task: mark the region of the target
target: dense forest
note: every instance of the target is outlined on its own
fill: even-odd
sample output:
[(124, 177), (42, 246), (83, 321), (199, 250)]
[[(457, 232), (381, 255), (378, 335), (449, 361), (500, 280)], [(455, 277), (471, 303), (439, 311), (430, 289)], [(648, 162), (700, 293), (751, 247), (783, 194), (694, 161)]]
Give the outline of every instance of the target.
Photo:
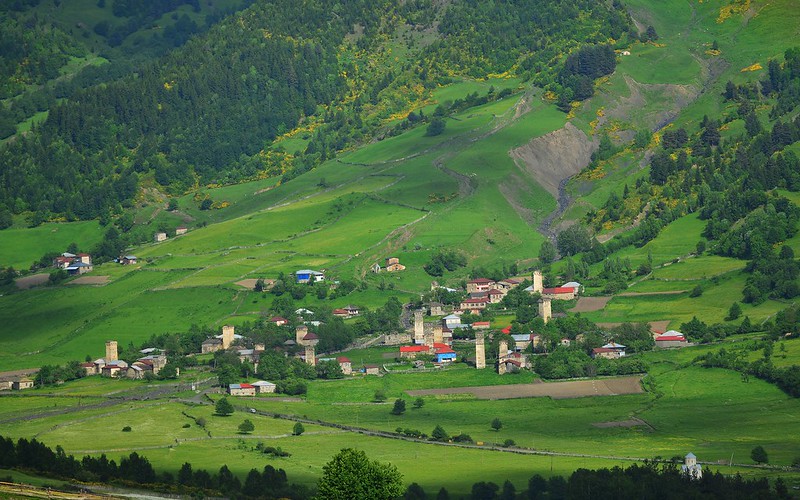
[[(570, 58), (563, 72), (558, 69), (566, 54), (577, 48), (632, 36), (631, 22), (621, 5), (582, 1), (453, 2), (445, 6), (426, 0), (405, 3), (321, 0), (301, 3), (282, 0), (257, 2), (241, 12), (229, 16), (160, 59), (135, 68), (116, 63), (98, 79), (78, 74), (57, 103), (58, 88), (33, 92), (18, 106), (8, 104), (17, 119), (48, 106), (50, 112), (45, 122), (1, 147), (0, 160), (7, 167), (0, 178), (0, 210), (19, 214), (31, 211), (33, 224), (56, 217), (87, 219), (115, 214), (132, 201), (144, 182), (155, 183), (168, 193), (182, 193), (208, 183), (231, 183), (258, 176), (284, 175), (284, 181), (330, 157), (338, 151), (375, 135), (390, 114), (413, 111), (412, 105), (433, 88), (459, 75), (482, 76), (492, 73), (518, 74), (559, 93), (613, 70), (613, 52), (609, 46)], [(279, 162), (269, 152), (273, 139), (313, 117), (317, 126), (307, 149), (295, 157), (276, 149)], [(113, 1), (113, 13), (139, 23), (189, 2), (166, 2), (150, 9), (136, 9), (137, 1)], [(414, 38), (399, 41), (397, 33), (402, 26), (418, 31), (436, 26), (437, 35), (432, 44), (417, 44)], [(406, 60), (391, 61), (391, 43), (407, 43), (410, 50)], [(170, 29), (182, 31), (174, 36), (187, 38), (194, 31), (181, 19)], [(64, 50), (54, 50), (56, 43), (45, 45), (62, 59), (71, 47), (65, 42)], [(10, 75), (16, 59), (8, 59), (6, 71)], [(570, 89), (568, 99), (586, 96)], [(88, 76), (99, 71), (87, 68)]]

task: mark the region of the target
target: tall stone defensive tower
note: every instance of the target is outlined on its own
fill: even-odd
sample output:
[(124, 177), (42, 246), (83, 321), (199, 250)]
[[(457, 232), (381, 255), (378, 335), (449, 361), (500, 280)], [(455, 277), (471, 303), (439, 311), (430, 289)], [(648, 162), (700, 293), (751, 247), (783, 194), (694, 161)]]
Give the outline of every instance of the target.
[(476, 350), (475, 354), (476, 358), (476, 369), (485, 369), (486, 367), (485, 353), (484, 332), (476, 332)]
[(433, 328), (433, 340), (436, 345), (436, 343), (440, 344), (444, 342), (443, 333), (443, 329), (442, 325), (437, 323)]
[(234, 333), (235, 327), (230, 325), (226, 325), (222, 327), (222, 348), (227, 349), (231, 346), (234, 340)]
[(105, 360), (106, 362), (118, 360), (118, 346), (117, 341), (110, 340), (105, 343)]
[(546, 325), (552, 317), (551, 304), (552, 299), (548, 297), (544, 297), (540, 299), (538, 304), (539, 308), (539, 315), (543, 320)]
[(508, 356), (508, 340), (500, 340), (498, 348), (498, 374), (505, 374), (507, 370), (506, 364), (505, 362)]
[(533, 273), (533, 291), (537, 293), (542, 293), (543, 289), (544, 289), (543, 284), (543, 278), (541, 270), (535, 270)]
[(424, 310), (415, 310), (414, 313), (414, 343), (418, 345), (425, 343), (424, 326), (423, 318)]
[(307, 343), (305, 346), (305, 363), (311, 366), (316, 366), (315, 347), (316, 342), (312, 343)]
[(303, 339), (308, 333), (308, 327), (305, 325), (300, 324), (296, 328), (296, 343), (299, 345), (304, 345)]

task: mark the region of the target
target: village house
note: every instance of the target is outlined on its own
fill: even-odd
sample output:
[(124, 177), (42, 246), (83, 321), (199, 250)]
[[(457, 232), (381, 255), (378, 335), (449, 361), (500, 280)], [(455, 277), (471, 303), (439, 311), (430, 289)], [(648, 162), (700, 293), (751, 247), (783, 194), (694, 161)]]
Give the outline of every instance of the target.
[(591, 357), (594, 358), (618, 359), (625, 356), (625, 346), (611, 342), (601, 347), (592, 349)]
[(575, 289), (570, 287), (557, 287), (553, 288), (544, 288), (541, 293), (543, 297), (547, 297), (553, 300), (573, 300), (576, 296)]
[(201, 347), (201, 353), (203, 354), (215, 352), (222, 349), (222, 340), (215, 337), (211, 337), (213, 338), (209, 338), (202, 342)]
[(93, 265), (78, 261), (79, 262), (74, 262), (67, 267), (66, 270), (69, 275), (80, 275), (84, 274), (93, 270)]
[(346, 310), (351, 317), (358, 316), (360, 313), (360, 308), (357, 306), (350, 304), (348, 304), (342, 309)]
[(266, 381), (256, 381), (251, 384), (255, 389), (256, 394), (275, 393), (276, 389), (276, 384)]
[(279, 316), (274, 316), (270, 318), (269, 317), (268, 322), (275, 324), (277, 326), (282, 326), (287, 324), (288, 322), (289, 321), (284, 318)]
[(467, 282), (466, 289), (468, 293), (487, 292), (495, 286), (496, 282), (492, 280), (484, 278), (478, 278)]
[(371, 272), (376, 273), (376, 274), (381, 272), (381, 267), (378, 263), (374, 263), (370, 268)]
[(296, 282), (302, 284), (312, 282), (321, 282), (325, 280), (325, 276), (323, 272), (312, 270), (305, 269), (307, 270), (299, 270), (295, 272)]
[(100, 370), (101, 375), (105, 377), (110, 377), (112, 378), (117, 377), (126, 376), (128, 367), (128, 363), (123, 360), (113, 360), (109, 361), (107, 360)]
[(486, 308), (489, 303), (489, 299), (485, 298), (469, 298), (461, 301), (460, 305), (460, 309), (465, 312), (468, 312), (472, 314), (480, 314), (481, 311)]
[(375, 364), (365, 364), (362, 370), (362, 372), (366, 375), (379, 375), (380, 373), (380, 366)]
[(502, 290), (492, 289), (487, 292), (487, 296), (489, 303), (493, 304), (500, 303), (505, 296), (506, 295)]
[(242, 383), (240, 384), (230, 384), (227, 390), (228, 394), (232, 396), (256, 396), (256, 387), (250, 384), (246, 383)]
[(156, 232), (154, 236), (154, 240), (156, 243), (166, 241), (168, 237), (167, 233), (165, 232)]
[(336, 360), (340, 367), (344, 375), (352, 375), (352, 364), (350, 359), (346, 357), (337, 357)]
[(85, 362), (80, 365), (84, 370), (85, 375), (88, 376), (99, 374), (99, 372), (98, 368), (95, 364), (94, 362)]
[(386, 265), (385, 267), (387, 272), (393, 272), (402, 271), (406, 269), (405, 265), (400, 264), (399, 259), (395, 257), (391, 257), (386, 259)]
[(661, 334), (656, 334), (654, 339), (656, 348), (679, 348), (688, 346), (689, 344), (683, 334), (674, 330), (670, 330)]
[(478, 322), (473, 322), (471, 326), (473, 330), (486, 330), (490, 328), (490, 321), (476, 321)]
[(182, 235), (187, 233), (188, 232), (188, 228), (184, 226), (180, 226), (176, 228), (175, 232), (176, 236)]
[(429, 316), (443, 316), (445, 313), (443, 304), (438, 302), (432, 302), (428, 304), (429, 310)]
[(407, 359), (415, 359), (418, 355), (423, 354), (429, 354), (429, 347), (426, 345), (413, 345), (411, 346), (401, 346), (399, 349), (399, 357)]
[(521, 284), (523, 280), (518, 278), (506, 278), (506, 279), (499, 281), (495, 284), (495, 288), (502, 291), (507, 292), (512, 289), (515, 288)]
[(0, 391), (8, 390), (12, 390), (13, 382), (10, 380), (0, 380)]
[(460, 315), (454, 313), (446, 316), (442, 319), (443, 327), (451, 331), (457, 328), (466, 329), (471, 325), (462, 323)]
[(337, 309), (333, 309), (332, 314), (333, 316), (341, 318), (349, 318), (350, 316), (349, 312), (347, 310), (340, 308), (335, 308)]
[(125, 255), (118, 259), (118, 262), (123, 265), (136, 265), (138, 261), (138, 258), (134, 255)]
[(511, 335), (515, 342), (515, 350), (519, 352), (524, 350), (531, 344), (532, 340), (532, 334), (515, 334)]
[(24, 377), (13, 381), (11, 386), (12, 390), (24, 390), (29, 389), (34, 387), (34, 381), (28, 377)]
[(439, 347), (435, 349), (434, 359), (436, 363), (448, 363), (452, 362), (456, 360), (457, 356), (456, 352), (449, 347)]
[(125, 373), (127, 378), (137, 380), (145, 378), (146, 373), (152, 373), (151, 367), (148, 366), (140, 362), (133, 362), (127, 369)]

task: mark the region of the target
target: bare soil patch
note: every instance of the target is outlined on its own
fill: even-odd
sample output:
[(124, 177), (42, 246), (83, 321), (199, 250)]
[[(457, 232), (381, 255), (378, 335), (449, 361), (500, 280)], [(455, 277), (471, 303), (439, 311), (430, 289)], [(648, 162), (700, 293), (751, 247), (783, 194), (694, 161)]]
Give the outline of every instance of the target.
[(436, 389), (407, 391), (410, 396), (471, 394), (478, 399), (492, 400), (541, 397), (550, 397), (554, 399), (564, 399), (594, 396), (607, 396), (642, 393), (641, 376), (629, 376), (629, 377), (589, 380), (497, 386), (488, 386)]
[(102, 286), (110, 283), (110, 276), (81, 276), (69, 282), (68, 284), (73, 285), (85, 285)]
[(256, 284), (257, 280), (258, 279), (246, 279), (236, 282), (235, 284), (247, 289), (252, 290), (253, 290)]
[(571, 312), (590, 312), (602, 310), (613, 297), (609, 296), (605, 296), (603, 297), (579, 297), (577, 304), (571, 310)]
[(627, 428), (641, 426), (649, 426), (647, 423), (640, 419), (634, 417), (630, 419), (621, 421), (600, 422), (596, 423), (592, 423), (592, 427), (603, 428)]
[(22, 289), (28, 289), (40, 285), (47, 283), (49, 278), (49, 274), (45, 273), (41, 273), (16, 279), (16, 284), (17, 288)]
[(590, 163), (592, 153), (596, 150), (597, 146), (585, 133), (568, 122), (563, 128), (532, 140), (528, 143), (511, 151), (510, 155), (521, 169), (534, 179), (557, 199), (559, 195), (559, 186), (562, 181), (578, 173)]

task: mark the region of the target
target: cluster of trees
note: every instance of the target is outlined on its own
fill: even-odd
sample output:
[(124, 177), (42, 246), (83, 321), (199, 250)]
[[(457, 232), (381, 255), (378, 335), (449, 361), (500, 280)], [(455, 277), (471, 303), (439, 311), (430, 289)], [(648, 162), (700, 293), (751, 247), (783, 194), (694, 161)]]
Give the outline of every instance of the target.
[(432, 276), (439, 277), (444, 275), (445, 271), (454, 271), (467, 265), (467, 260), (464, 254), (455, 250), (440, 250), (432, 256), (430, 261), (422, 266), (426, 273)]
[(84, 369), (78, 361), (71, 361), (63, 366), (55, 365), (42, 365), (34, 378), (35, 385), (39, 386), (52, 385), (58, 383), (79, 379), (84, 377), (86, 373)]
[(544, 378), (549, 379), (575, 378), (577, 377), (611, 375), (623, 375), (643, 373), (647, 372), (647, 366), (641, 359), (624, 357), (616, 360), (602, 358), (591, 358), (584, 350), (577, 348), (558, 348), (547, 356), (536, 357), (534, 371)]
[(594, 79), (613, 73), (616, 67), (616, 55), (611, 45), (591, 45), (583, 47), (569, 55), (559, 75), (559, 82), (563, 88), (559, 101), (559, 105), (564, 111), (569, 111), (571, 100), (584, 100), (594, 95)]
[(52, 449), (34, 439), (29, 440), (22, 438), (15, 442), (9, 438), (0, 436), (0, 467), (10, 469), (19, 468), (60, 479), (75, 479), (80, 481), (122, 484), (166, 491), (227, 496), (231, 495), (252, 498), (279, 498), (283, 497), (304, 498), (308, 496), (307, 492), (298, 486), (289, 484), (285, 472), (267, 465), (262, 472), (252, 469), (243, 484), (224, 464), (216, 475), (202, 469), (195, 471), (189, 463), (184, 463), (176, 477), (168, 472), (157, 473), (147, 459), (135, 452), (121, 458), (119, 463), (108, 459), (104, 453), (98, 457), (86, 456), (79, 460), (71, 455), (67, 455), (60, 446)]

